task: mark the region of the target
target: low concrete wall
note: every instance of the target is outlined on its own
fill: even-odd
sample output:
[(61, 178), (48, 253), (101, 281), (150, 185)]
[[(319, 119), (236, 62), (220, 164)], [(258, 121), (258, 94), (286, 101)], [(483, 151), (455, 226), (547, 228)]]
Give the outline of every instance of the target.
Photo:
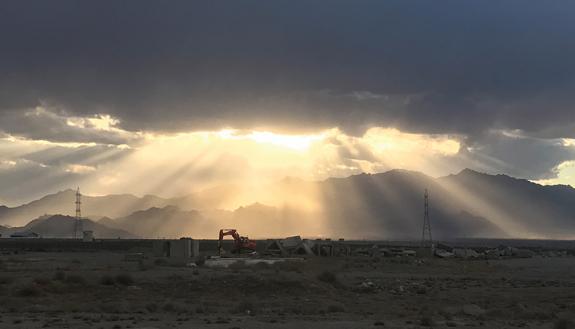
[(0, 250), (12, 250), (35, 251), (91, 251), (106, 250), (111, 251), (152, 250), (153, 240), (149, 239), (97, 239), (91, 242), (86, 242), (80, 239), (63, 239), (41, 238), (2, 238), (0, 241)]
[[(34, 238), (0, 238), (0, 250), (47, 251), (95, 251), (99, 250), (118, 251), (133, 251), (155, 253), (155, 245), (160, 247), (164, 241), (179, 241), (177, 240), (141, 239), (97, 239), (92, 242), (85, 242), (80, 239)], [(453, 247), (464, 246), (469, 248), (474, 247), (496, 247), (500, 245), (506, 245), (520, 248), (550, 250), (556, 249), (575, 250), (575, 241), (541, 240), (511, 240), (467, 239), (445, 242)], [(416, 250), (420, 245), (420, 241), (389, 241), (348, 240), (344, 241), (333, 241), (344, 244), (352, 249), (371, 247), (375, 245), (382, 247), (405, 247)], [(196, 248), (201, 254), (210, 255), (217, 255), (218, 240), (212, 240), (197, 240), (198, 246), (192, 245), (192, 249)], [(260, 253), (264, 252), (269, 240), (257, 240), (257, 251)], [(229, 250), (233, 247), (233, 240), (225, 240), (223, 243), (224, 249)]]

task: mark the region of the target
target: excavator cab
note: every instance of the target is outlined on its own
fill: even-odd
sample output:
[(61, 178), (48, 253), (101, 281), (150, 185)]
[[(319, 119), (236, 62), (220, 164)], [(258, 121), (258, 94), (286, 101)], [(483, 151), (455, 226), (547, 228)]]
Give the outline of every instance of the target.
[(219, 233), (218, 248), (218, 253), (221, 257), (225, 252), (223, 248), (223, 238), (228, 235), (232, 236), (234, 240), (233, 246), (231, 251), (233, 254), (250, 253), (254, 253), (256, 250), (256, 242), (247, 238), (249, 237), (240, 236), (236, 229), (221, 229)]

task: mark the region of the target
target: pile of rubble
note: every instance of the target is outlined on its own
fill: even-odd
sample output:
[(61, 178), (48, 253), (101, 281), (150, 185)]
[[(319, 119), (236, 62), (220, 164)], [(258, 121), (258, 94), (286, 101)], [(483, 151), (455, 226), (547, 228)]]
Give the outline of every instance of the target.
[(341, 240), (335, 241), (328, 239), (323, 240), (321, 239), (312, 240), (308, 239), (302, 239), (299, 235), (286, 238), (269, 240), (265, 252), (267, 255), (284, 257), (295, 256), (348, 256), (352, 253), (350, 247)]
[(352, 251), (352, 254), (358, 256), (384, 257), (403, 257), (416, 256), (417, 252), (413, 249), (398, 247), (393, 248), (385, 247), (381, 247), (377, 245), (374, 245), (370, 247), (358, 248)]
[(419, 256), (424, 257), (434, 256), (440, 258), (488, 259), (515, 258), (530, 258), (534, 256), (549, 257), (560, 257), (569, 255), (568, 251), (554, 251), (511, 247), (511, 246), (501, 246), (494, 248), (483, 247), (479, 248), (462, 247), (460, 246), (454, 247), (441, 243), (436, 244), (433, 248), (390, 246), (376, 244), (354, 243), (346, 242), (342, 239), (338, 240), (324, 239), (302, 239), (299, 235), (286, 238), (269, 240), (265, 252), (266, 255), (278, 257), (293, 257), (322, 256), (326, 257), (337, 256), (393, 257), (402, 257), (402, 258)]
[(548, 257), (562, 257), (568, 255), (567, 251), (535, 251), (528, 249), (518, 248), (507, 246), (500, 246), (496, 248), (492, 248), (488, 249), (484, 248), (478, 249), (450, 247), (446, 245), (440, 244), (434, 248), (434, 255), (440, 258), (460, 258), (483, 259), (519, 258), (530, 258), (535, 256)]

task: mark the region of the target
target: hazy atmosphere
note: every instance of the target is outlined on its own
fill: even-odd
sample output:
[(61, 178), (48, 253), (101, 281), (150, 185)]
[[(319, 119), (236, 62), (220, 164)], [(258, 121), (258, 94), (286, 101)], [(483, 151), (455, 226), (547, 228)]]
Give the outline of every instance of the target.
[(527, 1), (446, 1), (440, 5), (427, 1), (330, 1), (278, 1), (206, 2), (175, 1), (159, 6), (155, 1), (78, 3), (73, 1), (20, 1), (3, 4), (0, 14), (0, 73), (0, 202), (13, 206), (65, 188), (80, 186), (87, 193), (102, 195), (112, 193), (158, 194), (169, 198), (225, 183), (268, 183), (288, 176), (314, 180), (401, 168), (415, 170), (437, 177), (469, 168), (495, 174), (500, 173), (551, 184), (573, 184), (575, 152), (573, 105), (575, 90), (574, 4)]
[(157, 329), (167, 328), (254, 329), (419, 329), (424, 328), (575, 329), (575, 1), (495, 0), (168, 0), (19, 0), (0, 3), (0, 328)]

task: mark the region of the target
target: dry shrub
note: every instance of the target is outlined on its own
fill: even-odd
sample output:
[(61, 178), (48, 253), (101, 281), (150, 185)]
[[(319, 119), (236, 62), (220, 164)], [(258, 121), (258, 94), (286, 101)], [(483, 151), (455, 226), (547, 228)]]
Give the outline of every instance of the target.
[(168, 263), (167, 259), (163, 258), (157, 258), (154, 262), (155, 265), (159, 266), (163, 266), (168, 264)]
[(125, 273), (121, 273), (123, 274), (118, 274), (115, 278), (116, 283), (127, 286), (133, 285), (135, 282), (134, 278), (129, 274)]
[(150, 313), (154, 313), (158, 311), (159, 307), (157, 303), (153, 303), (153, 302), (145, 305), (146, 310)]
[(13, 282), (14, 282), (15, 278), (14, 277), (6, 276), (0, 276), (0, 285), (9, 284)]
[(46, 277), (38, 277), (33, 280), (33, 282), (36, 284), (40, 286), (47, 286), (51, 284), (51, 279)]
[(277, 271), (284, 272), (291, 272), (302, 273), (304, 265), (304, 262), (298, 261), (281, 261), (283, 262), (278, 262), (274, 264), (273, 265), (273, 269), (274, 267)]
[(162, 307), (163, 312), (167, 312), (181, 314), (187, 313), (189, 310), (186, 306), (178, 302), (174, 302), (168, 301)]
[(434, 326), (434, 322), (432, 318), (429, 316), (422, 316), (424, 317), (420, 318), (420, 325), (425, 327), (429, 327)]
[(206, 258), (205, 256), (197, 256), (195, 260), (195, 264), (198, 266), (203, 266), (205, 264)]
[(333, 272), (327, 271), (322, 271), (317, 277), (318, 280), (323, 282), (331, 284), (335, 284), (338, 282), (337, 277)]
[(173, 303), (169, 302), (167, 302), (162, 306), (162, 310), (166, 312), (176, 312), (177, 308), (176, 307)]
[(105, 285), (112, 286), (110, 285), (115, 285), (115, 281), (113, 277), (109, 275), (105, 275), (100, 278), (100, 284)]
[(22, 312), (22, 308), (23, 309), (30, 305), (30, 302), (24, 299), (15, 297), (4, 297), (0, 299), (0, 309), (4, 312), (16, 313), (17, 312)]
[(261, 263), (257, 263), (251, 266), (255, 270), (267, 270), (271, 268), (271, 265), (267, 263), (263, 262), (259, 262)]
[(574, 325), (573, 321), (566, 319), (560, 319), (556, 321), (554, 325), (554, 329), (571, 329), (575, 328), (575, 323)]
[(54, 273), (53, 280), (60, 281), (64, 281), (66, 279), (66, 275), (65, 272), (61, 271), (57, 271)]
[(111, 302), (107, 302), (105, 303), (101, 303), (99, 306), (99, 308), (100, 312), (105, 313), (117, 313), (121, 311), (121, 306), (117, 303)]
[(76, 285), (85, 285), (86, 283), (86, 282), (85, 278), (80, 275), (76, 274), (72, 274), (74, 275), (70, 275), (66, 276), (65, 282), (69, 284)]
[(142, 271), (146, 271), (152, 269), (153, 267), (153, 265), (151, 264), (147, 264), (142, 261), (141, 260), (138, 264), (138, 270)]
[(250, 268), (248, 267), (250, 266), (246, 264), (245, 261), (241, 260), (230, 264), (228, 267), (230, 269), (236, 271), (246, 269)]
[(255, 310), (255, 306), (254, 305), (251, 301), (245, 300), (244, 301), (240, 301), (233, 309), (233, 313), (252, 314), (253, 314)]
[(27, 297), (36, 297), (41, 296), (42, 292), (36, 285), (32, 284), (28, 284), (17, 289), (16, 292), (16, 296), (29, 298)]
[(338, 303), (339, 304), (330, 304), (327, 308), (327, 312), (330, 313), (336, 313), (345, 312), (345, 308), (343, 305)]

